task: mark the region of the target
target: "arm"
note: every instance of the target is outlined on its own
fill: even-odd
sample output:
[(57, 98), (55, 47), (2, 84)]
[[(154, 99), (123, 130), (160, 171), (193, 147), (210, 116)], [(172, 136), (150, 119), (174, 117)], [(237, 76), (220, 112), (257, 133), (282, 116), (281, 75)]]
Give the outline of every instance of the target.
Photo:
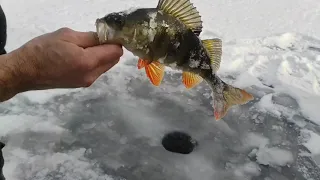
[(5, 54), (0, 56), (0, 102), (6, 101), (7, 100), (11, 98), (21, 91), (22, 87), (19, 87), (19, 76), (16, 71), (15, 73), (14, 66), (15, 68), (14, 62), (17, 62), (17, 57), (13, 54), (15, 53), (8, 53), (10, 54)]
[(26, 65), (23, 65), (21, 60), (22, 60), (19, 56), (20, 52), (19, 54), (20, 49), (11, 52), (0, 56), (0, 102), (6, 101), (7, 100), (13, 97), (17, 94), (26, 91), (34, 89), (32, 88), (38, 89), (35, 87), (31, 87), (33, 86), (28, 83), (28, 79), (33, 78), (31, 77), (27, 77), (31, 75), (32, 74), (28, 74), (28, 70), (31, 73), (28, 69)]
[(42, 35), (31, 40), (19, 48), (9, 53), (0, 56), (0, 102), (6, 101), (19, 93), (32, 90), (41, 90), (59, 88), (70, 88), (89, 87), (101, 75), (117, 64), (123, 53), (122, 47), (118, 45), (100, 45), (95, 33), (89, 32), (80, 32), (72, 30), (68, 28), (63, 28), (54, 32)]

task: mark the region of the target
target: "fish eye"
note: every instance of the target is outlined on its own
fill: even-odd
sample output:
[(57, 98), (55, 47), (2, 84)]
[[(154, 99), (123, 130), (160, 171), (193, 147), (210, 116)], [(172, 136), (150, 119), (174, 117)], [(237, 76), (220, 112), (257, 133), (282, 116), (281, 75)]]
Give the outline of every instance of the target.
[(120, 14), (116, 13), (111, 13), (113, 14), (110, 14), (104, 18), (107, 23), (110, 24), (114, 24), (116, 27), (121, 28), (123, 27), (125, 21), (124, 17)]

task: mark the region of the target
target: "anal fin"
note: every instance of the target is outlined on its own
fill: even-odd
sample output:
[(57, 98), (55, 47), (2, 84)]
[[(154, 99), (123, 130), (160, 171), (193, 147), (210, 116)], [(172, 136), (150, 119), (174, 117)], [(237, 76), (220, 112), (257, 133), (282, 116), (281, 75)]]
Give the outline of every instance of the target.
[(183, 83), (187, 89), (190, 89), (194, 87), (203, 81), (203, 78), (200, 76), (196, 74), (189, 72), (184, 71), (183, 74), (183, 75), (182, 79)]
[(222, 43), (221, 39), (216, 38), (214, 39), (210, 39), (202, 40), (202, 42), (208, 53), (210, 57), (211, 62), (210, 63), (212, 68), (214, 72), (217, 72), (220, 67), (221, 60), (222, 54)]

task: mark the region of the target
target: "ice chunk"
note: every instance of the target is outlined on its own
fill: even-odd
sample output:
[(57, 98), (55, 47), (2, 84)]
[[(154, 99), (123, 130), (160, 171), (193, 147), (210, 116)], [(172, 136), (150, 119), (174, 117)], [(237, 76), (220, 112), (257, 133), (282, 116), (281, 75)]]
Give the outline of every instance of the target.
[(253, 162), (248, 162), (250, 163), (246, 163), (243, 167), (243, 171), (248, 174), (250, 174), (256, 176), (260, 175), (260, 173), (261, 169), (260, 169), (259, 165)]
[(264, 165), (279, 166), (285, 166), (285, 165), (293, 162), (293, 156), (291, 152), (286, 150), (285, 150), (275, 147), (267, 148), (269, 147), (263, 147), (265, 148), (260, 148), (256, 155), (257, 155), (257, 162)]
[(319, 146), (320, 139), (320, 135), (317, 134), (309, 130), (304, 130), (301, 132), (309, 134), (309, 136), (308, 140), (304, 143), (303, 144), (312, 154), (313, 155), (319, 155), (320, 153), (320, 144)]
[(253, 147), (263, 147), (267, 145), (268, 143), (269, 145), (269, 139), (261, 135), (254, 133), (248, 133), (247, 137), (245, 138), (245, 142), (248, 146)]
[(274, 94), (276, 95), (272, 96), (273, 103), (284, 106), (285, 107), (291, 108), (296, 110), (300, 107), (299, 106), (296, 100), (290, 96), (286, 94), (282, 93), (278, 94)]

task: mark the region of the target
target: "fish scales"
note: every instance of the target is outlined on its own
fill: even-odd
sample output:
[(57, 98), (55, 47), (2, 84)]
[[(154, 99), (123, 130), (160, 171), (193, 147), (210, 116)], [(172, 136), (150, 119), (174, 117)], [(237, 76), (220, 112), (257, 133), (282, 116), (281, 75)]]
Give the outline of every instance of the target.
[(150, 42), (150, 51), (155, 53), (154, 59), (161, 59), (160, 63), (162, 63), (173, 68), (198, 73), (202, 72), (203, 70), (208, 71), (212, 71), (211, 67), (207, 66), (210, 64), (210, 59), (199, 38), (189, 29), (182, 23), (178, 21), (173, 17), (167, 14), (154, 10), (157, 12), (151, 12), (156, 14), (155, 19), (158, 29), (156, 36), (154, 41)]
[[(146, 51), (148, 51), (146, 59), (152, 59), (156, 60), (159, 59), (164, 64), (173, 68), (190, 71), (196, 72), (200, 72), (203, 70), (212, 70), (210, 66), (210, 59), (205, 49), (201, 43), (200, 39), (189, 29), (182, 23), (178, 21), (173, 17), (155, 8), (150, 8), (146, 9), (139, 9), (135, 11), (129, 16), (128, 15), (127, 21), (136, 23), (136, 29), (139, 29), (139, 25), (144, 27), (140, 29), (149, 30), (150, 34), (154, 34), (154, 37), (151, 41), (144, 36), (142, 32), (134, 36), (140, 40), (137, 41), (146, 43), (145, 47)], [(151, 22), (155, 24), (149, 23)]]

